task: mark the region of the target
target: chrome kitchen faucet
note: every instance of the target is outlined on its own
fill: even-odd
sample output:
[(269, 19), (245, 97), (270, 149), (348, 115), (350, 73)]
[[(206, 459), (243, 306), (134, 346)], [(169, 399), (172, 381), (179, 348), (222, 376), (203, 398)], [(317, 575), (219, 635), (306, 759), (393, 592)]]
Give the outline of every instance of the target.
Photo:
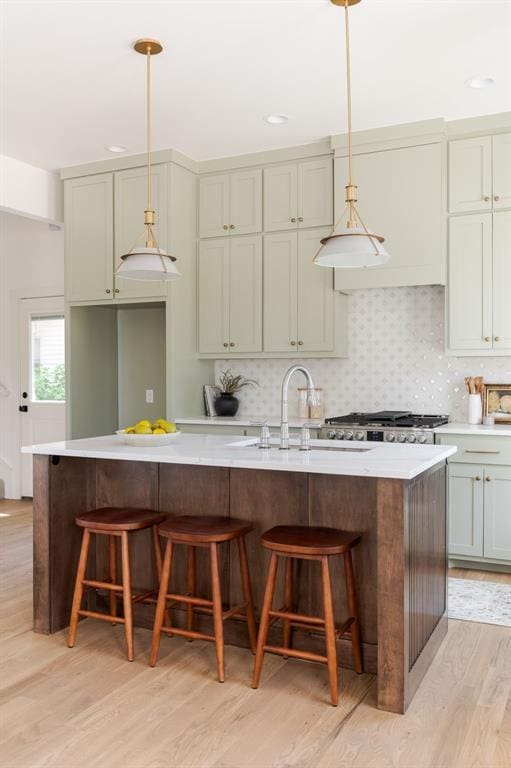
[(315, 397), (313, 380), (311, 374), (308, 369), (300, 365), (292, 365), (286, 372), (283, 379), (281, 393), (281, 412), (280, 435), (280, 450), (289, 450), (289, 435), (288, 412), (288, 395), (289, 381), (295, 372), (300, 372), (305, 376), (307, 383), (307, 406), (311, 406), (315, 405)]

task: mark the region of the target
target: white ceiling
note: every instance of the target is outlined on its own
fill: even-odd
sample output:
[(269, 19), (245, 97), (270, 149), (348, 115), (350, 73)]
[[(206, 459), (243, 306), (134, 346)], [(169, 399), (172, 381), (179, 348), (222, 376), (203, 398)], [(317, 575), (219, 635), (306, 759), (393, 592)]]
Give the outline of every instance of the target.
[[(173, 147), (198, 160), (311, 142), (345, 130), (343, 11), (326, 0), (159, 0), (2, 0), (2, 153), (48, 169), (112, 157), (104, 148), (111, 143), (128, 145), (130, 154), (143, 151), (145, 139), (144, 116), (145, 62), (131, 50), (132, 41), (143, 36), (160, 38), (167, 50), (153, 60), (154, 108), (154, 149)], [(351, 9), (354, 130), (439, 117), (453, 119), (504, 111), (511, 109), (511, 3), (506, 0), (366, 0)], [(492, 74), (497, 84), (485, 90), (468, 89), (463, 82), (475, 74)], [(263, 122), (262, 115), (273, 112), (290, 115), (288, 124), (272, 126)]]

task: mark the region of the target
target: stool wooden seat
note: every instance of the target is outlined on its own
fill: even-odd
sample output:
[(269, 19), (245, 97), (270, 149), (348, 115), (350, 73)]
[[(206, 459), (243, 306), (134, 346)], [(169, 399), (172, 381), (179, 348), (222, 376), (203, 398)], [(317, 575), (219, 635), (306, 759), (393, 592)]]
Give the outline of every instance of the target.
[[(168, 520), (159, 527), (159, 534), (167, 539), (154, 625), (150, 662), (151, 667), (156, 665), (162, 633), (186, 637), (191, 640), (201, 639), (215, 642), (218, 679), (222, 683), (225, 678), (223, 624), (225, 620), (237, 615), (246, 619), (250, 647), (255, 654), (256, 646), (256, 629), (251, 587), (244, 536), (253, 529), (251, 524), (234, 518), (215, 516), (177, 516)], [(237, 540), (244, 602), (223, 610), (218, 558), (218, 544)], [(174, 548), (178, 543), (188, 546), (187, 589), (186, 594), (169, 593)], [(212, 591), (212, 600), (196, 597), (196, 547), (209, 548)], [(186, 604), (186, 628), (164, 625), (163, 621), (166, 608), (177, 604)], [(213, 614), (214, 635), (195, 631), (193, 627), (195, 611)]]
[[(82, 514), (75, 518), (75, 523), (84, 529), (71, 612), (68, 645), (71, 649), (75, 645), (79, 616), (86, 617), (124, 624), (127, 648), (127, 657), (130, 662), (134, 657), (132, 602), (156, 602), (155, 597), (158, 591), (158, 585), (151, 591), (132, 596), (128, 538), (128, 534), (151, 527), (158, 580), (161, 576), (162, 558), (157, 528), (166, 516), (147, 509), (119, 508), (108, 507), (90, 511)], [(109, 578), (104, 581), (85, 578), (88, 558), (91, 534), (107, 535), (109, 539)], [(81, 609), (84, 588), (109, 590), (110, 596), (110, 614)], [(122, 583), (117, 583), (117, 569), (116, 538), (121, 538)], [(117, 596), (122, 592), (124, 617), (117, 617)]]
[[(271, 551), (271, 556), (261, 615), (253, 677), (252, 688), (258, 688), (265, 652), (271, 652), (284, 656), (325, 663), (328, 667), (331, 702), (336, 707), (338, 702), (337, 660), (336, 640), (349, 631), (351, 638), (355, 672), (362, 673), (361, 639), (351, 551), (361, 540), (361, 535), (332, 528), (300, 526), (277, 526), (264, 533), (261, 539), (262, 546)], [(294, 560), (300, 559), (321, 561), (324, 618), (297, 613), (294, 609), (294, 577), (293, 570)], [(342, 625), (335, 626), (329, 562), (329, 557), (343, 555), (349, 616)], [(295, 649), (291, 644), (293, 626), (325, 633), (326, 655)], [(285, 558), (284, 606), (279, 610), (272, 610), (278, 566), (280, 556)], [(283, 620), (283, 646), (266, 645), (271, 620)]]

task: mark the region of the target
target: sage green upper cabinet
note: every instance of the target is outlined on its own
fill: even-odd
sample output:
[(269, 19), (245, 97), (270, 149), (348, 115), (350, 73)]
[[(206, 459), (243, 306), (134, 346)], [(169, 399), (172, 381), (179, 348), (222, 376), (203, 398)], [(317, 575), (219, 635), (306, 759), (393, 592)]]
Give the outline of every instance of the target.
[(198, 301), (199, 323), (199, 353), (225, 356), (234, 353), (262, 352), (262, 245), (260, 236), (243, 236), (201, 241), (199, 252), (199, 280)]
[(448, 297), (449, 319), (449, 347), (454, 350), (480, 350), (491, 349), (493, 345), (492, 300), (492, 213), (485, 213), (452, 218), (449, 223), (449, 270)]
[(319, 240), (330, 232), (326, 229), (298, 232), (290, 232), (267, 235), (264, 240), (264, 352), (295, 352), (299, 355), (311, 352), (331, 352), (334, 348), (334, 299), (332, 270), (320, 268), (314, 265), (312, 259), (319, 246)]
[(506, 207), (511, 207), (511, 133), (504, 133), (491, 136), (454, 140), (449, 143), (449, 212), (460, 213), (497, 210)]
[(492, 140), (490, 135), (482, 137), (451, 141), (449, 145), (449, 209), (451, 213), (461, 213), (471, 211), (486, 211), (492, 209)]
[[(127, 253), (139, 238), (139, 245), (145, 245), (144, 211), (147, 207), (147, 170), (143, 167), (119, 171), (114, 174), (114, 190), (115, 270), (120, 265), (122, 255)], [(168, 203), (167, 184), (167, 165), (161, 164), (152, 167), (152, 206), (155, 211), (155, 221), (154, 232), (159, 246), (164, 250), (168, 249), (167, 226), (167, 207)], [(115, 275), (115, 298), (120, 300), (128, 298), (149, 297), (163, 297), (168, 294), (165, 281), (138, 281), (125, 279)]]
[(110, 172), (81, 178), (71, 179), (65, 182), (65, 292), (67, 301), (78, 301), (101, 300), (113, 297), (113, 176)]
[(511, 132), (492, 136), (492, 161), (493, 183), (493, 206), (494, 210), (506, 207), (511, 207)]
[(328, 156), (285, 165), (271, 166), (264, 169), (264, 229), (266, 232), (331, 225), (333, 220), (333, 199), (332, 159)]
[[(445, 284), (446, 272), (444, 234), (444, 193), (443, 144), (439, 141), (431, 143), (357, 154), (353, 158), (354, 181), (358, 186), (358, 209), (367, 227), (385, 239), (385, 246), (391, 257), (387, 263), (378, 267), (335, 270), (335, 286), (337, 290), (439, 284)], [(339, 216), (345, 204), (345, 187), (348, 175), (347, 158), (343, 157), (335, 160), (335, 217)]]
[(228, 234), (239, 235), (260, 232), (262, 228), (262, 169), (251, 169), (232, 173), (200, 177), (200, 237), (211, 237), (224, 236)]
[(509, 290), (511, 283), (511, 211), (502, 211), (495, 213), (473, 214), (451, 218), (449, 224), (449, 278), (448, 301), (448, 335), (450, 351), (462, 354), (475, 354), (485, 351), (489, 354), (509, 354), (511, 350), (511, 305)]

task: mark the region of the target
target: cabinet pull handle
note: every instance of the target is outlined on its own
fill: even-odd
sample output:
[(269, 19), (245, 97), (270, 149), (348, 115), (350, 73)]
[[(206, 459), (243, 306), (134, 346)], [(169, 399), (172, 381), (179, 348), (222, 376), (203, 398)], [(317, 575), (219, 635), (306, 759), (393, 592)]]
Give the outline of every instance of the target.
[(235, 344), (234, 342), (230, 342), (229, 346), (232, 347), (236, 346), (235, 345)]
[(305, 343), (302, 341), (298, 341), (298, 345), (301, 346)]
[(465, 450), (465, 453), (470, 454), (481, 454), (496, 455), (501, 454), (499, 450), (495, 451), (489, 450), (467, 450), (469, 449)]
[(485, 479), (488, 482), (490, 482), (492, 478), (488, 476), (486, 476)]
[(485, 336), (484, 339), (485, 342), (489, 342), (491, 341), (491, 337), (489, 336)]
[(231, 224), (229, 226), (230, 229), (235, 229), (235, 225)]
[(499, 336), (495, 336), (494, 339), (497, 343), (498, 342), (500, 341), (500, 337)]
[(478, 482), (482, 479), (481, 478), (480, 476), (475, 476), (474, 480)]
[(229, 228), (229, 226), (225, 224), (224, 223), (223, 228), (224, 230), (228, 230)]
[(297, 218), (293, 217), (289, 220), (293, 223), (296, 223), (296, 219)]
[(228, 347), (229, 346), (228, 342), (224, 342), (223, 345), (224, 347)]
[(483, 199), (485, 202), (489, 202), (491, 198), (489, 197), (491, 196), (484, 196)]
[(298, 217), (298, 222), (303, 222), (304, 218), (303, 220), (303, 217), (299, 216), (301, 217)]
[(112, 293), (111, 292), (111, 291), (110, 289), (106, 289), (105, 293), (106, 292), (108, 294)]
[(500, 202), (500, 196), (496, 195), (495, 197), (494, 195), (494, 201), (498, 202), (499, 200)]
[(296, 346), (296, 341), (292, 341), (289, 343), (293, 346)]

